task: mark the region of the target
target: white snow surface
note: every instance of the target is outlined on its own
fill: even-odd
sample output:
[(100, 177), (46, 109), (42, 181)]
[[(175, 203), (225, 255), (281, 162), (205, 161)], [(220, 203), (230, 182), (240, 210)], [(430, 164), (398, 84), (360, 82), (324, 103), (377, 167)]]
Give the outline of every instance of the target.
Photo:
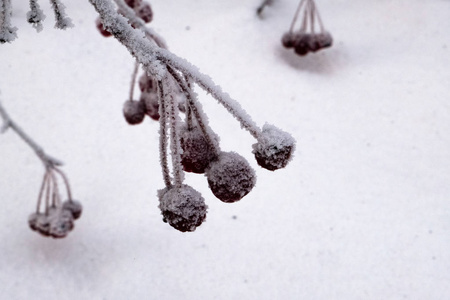
[(298, 141), (294, 158), (286, 168), (272, 172), (258, 167), (251, 153), (254, 140), (210, 95), (196, 89), (211, 127), (219, 134), (223, 151), (235, 151), (247, 158), (258, 176), (256, 187), (238, 203), (226, 204), (214, 198), (203, 175), (187, 174), (185, 182), (200, 192), (209, 208), (206, 221), (193, 233), (180, 233), (164, 222), (158, 208), (157, 190), (164, 188), (158, 156), (158, 124), (148, 118), (139, 126), (130, 126), (123, 120), (122, 105), (128, 94), (134, 59), (114, 38), (103, 38), (95, 27), (96, 12), (88, 1), (63, 1), (75, 27), (64, 31), (54, 29), (50, 3), (39, 1), (47, 17), (39, 34), (26, 20), (28, 1), (13, 1), (11, 25), (17, 27), (18, 38), (10, 44), (0, 45), (0, 99), (12, 118), (51, 155), (65, 161), (63, 168), (70, 180), (74, 197), (83, 204), (83, 214), (67, 237), (60, 240), (44, 238), (29, 229), (26, 221), (35, 208), (44, 168), (34, 154), (11, 130), (0, 135), (0, 236), (0, 299), (405, 299), (449, 299), (450, 291), (450, 34), (450, 2), (446, 0), (416, 0), (316, 1), (326, 29), (333, 35), (334, 47), (301, 57), (281, 47), (280, 39), (289, 26), (298, 1), (279, 0), (265, 10), (263, 20), (254, 15), (260, 0), (198, 1), (151, 0), (155, 16), (150, 26), (164, 37), (171, 51), (198, 67), (244, 108), (261, 127), (266, 121), (290, 133)]

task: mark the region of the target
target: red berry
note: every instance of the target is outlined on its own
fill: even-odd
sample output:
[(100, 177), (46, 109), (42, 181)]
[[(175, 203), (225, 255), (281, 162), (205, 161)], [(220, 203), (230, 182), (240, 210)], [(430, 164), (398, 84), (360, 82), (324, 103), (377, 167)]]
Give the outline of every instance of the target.
[(160, 117), (159, 112), (159, 97), (157, 93), (158, 92), (142, 92), (140, 98), (140, 102), (143, 103), (146, 110), (146, 114), (150, 117), (156, 121), (158, 121)]
[(309, 50), (308, 43), (309, 45), (310, 35), (308, 34), (298, 34), (296, 40), (294, 48), (295, 53), (296, 53), (301, 56), (303, 56), (307, 54)]
[(264, 168), (273, 171), (285, 167), (291, 159), (295, 148), (295, 141), (291, 135), (283, 131), (272, 125), (265, 124), (262, 129), (261, 137), (259, 138), (257, 143), (253, 145), (253, 152), (258, 164)]
[(142, 4), (142, 0), (125, 0), (125, 2), (128, 6), (132, 8), (137, 7), (141, 2)]
[(74, 220), (79, 219), (82, 213), (82, 206), (80, 202), (79, 201), (71, 200), (65, 200), (67, 201), (63, 202), (63, 209), (66, 210), (70, 211), (72, 215)]
[(324, 33), (319, 33), (316, 38), (320, 47), (320, 48), (324, 48), (331, 47), (333, 42), (333, 40), (331, 34), (327, 32), (322, 32)]
[(74, 226), (72, 213), (70, 211), (60, 208), (55, 208), (53, 212), (49, 212), (48, 217), (50, 221), (50, 235), (54, 238), (62, 238), (66, 236), (72, 230)]
[[(194, 127), (189, 131), (186, 126), (183, 126), (182, 130), (181, 128), (180, 141), (181, 147), (183, 151), (181, 157), (181, 161), (183, 168), (186, 172), (200, 173), (204, 173), (206, 168), (208, 167), (210, 163), (216, 156), (213, 149), (209, 146), (207, 141), (201, 129), (197, 126)], [(219, 137), (214, 137), (217, 139)]]
[(204, 199), (198, 191), (187, 185), (183, 185), (179, 187), (172, 186), (158, 191), (158, 195), (160, 203), (159, 206), (163, 216), (163, 220), (176, 229), (183, 232), (192, 232), (205, 220), (207, 211), (207, 206), (205, 203)]
[(112, 34), (104, 28), (103, 24), (100, 18), (101, 17), (98, 17), (95, 22), (96, 22), (96, 26), (99, 31), (104, 37), (108, 37), (112, 36)]
[(154, 80), (145, 73), (144, 73), (140, 76), (139, 81), (139, 87), (142, 93), (143, 92), (156, 92), (157, 90), (157, 84), (155, 80)]
[(141, 2), (137, 8), (137, 9), (135, 8), (137, 16), (141, 18), (145, 23), (148, 23), (152, 21), (153, 17), (153, 12), (149, 3), (145, 2)]
[(234, 152), (221, 152), (215, 161), (211, 162), (210, 167), (206, 170), (205, 174), (207, 178), (210, 189), (217, 198), (224, 202), (231, 203), (239, 200), (249, 193), (256, 183), (256, 176), (254, 171), (250, 166), (246, 159), (240, 155)]
[(140, 101), (127, 100), (124, 104), (123, 109), (123, 114), (125, 118), (126, 121), (131, 125), (135, 125), (141, 123), (144, 119), (146, 110), (144, 104)]
[(292, 48), (295, 46), (296, 38), (296, 34), (292, 32), (286, 32), (282, 37), (282, 43), (285, 48)]

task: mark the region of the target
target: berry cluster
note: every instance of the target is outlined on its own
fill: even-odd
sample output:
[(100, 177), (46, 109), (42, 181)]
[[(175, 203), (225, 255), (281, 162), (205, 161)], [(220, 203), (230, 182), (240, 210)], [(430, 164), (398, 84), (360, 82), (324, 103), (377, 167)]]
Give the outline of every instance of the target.
[[(30, 228), (34, 231), (36, 231), (44, 236), (56, 238), (61, 238), (66, 237), (69, 232), (74, 228), (74, 221), (80, 217), (82, 212), (82, 205), (77, 201), (72, 198), (69, 185), (66, 177), (62, 171), (55, 167), (48, 167), (44, 176), (42, 185), (39, 193), (37, 207), (36, 211), (29, 216), (28, 223)], [(58, 188), (57, 175), (59, 175), (63, 180), (66, 187), (67, 195), (67, 200), (62, 203)], [(42, 212), (41, 210), (41, 206), (45, 206)]]
[[(285, 48), (293, 48), (296, 54), (303, 56), (310, 52), (315, 52), (321, 49), (331, 47), (333, 40), (331, 34), (325, 30), (315, 3), (314, 0), (301, 0), (292, 22), (290, 30), (283, 35), (282, 39), (282, 43)], [(297, 19), (299, 15), (303, 15), (300, 27), (298, 30), (294, 30)], [(320, 28), (320, 32), (315, 32), (315, 27), (316, 19)]]
[[(120, 41), (126, 45), (137, 61), (132, 77), (129, 98), (123, 106), (123, 114), (128, 124), (133, 125), (141, 123), (146, 115), (159, 122), (159, 144), (160, 160), (165, 187), (158, 191), (159, 206), (164, 221), (179, 231), (186, 232), (194, 231), (206, 219), (207, 207), (205, 200), (200, 193), (190, 186), (183, 183), (185, 172), (204, 174), (210, 189), (216, 198), (226, 203), (238, 202), (252, 190), (256, 182), (256, 173), (244, 157), (235, 152), (225, 152), (220, 149), (219, 137), (210, 127), (206, 116), (194, 90), (196, 84), (223, 105), (257, 141), (252, 148), (257, 162), (261, 167), (273, 171), (285, 167), (291, 159), (295, 148), (295, 141), (291, 135), (272, 125), (265, 124), (262, 129), (258, 127), (236, 101), (232, 99), (208, 78), (202, 74), (193, 66), (168, 51), (162, 39), (154, 32), (148, 29), (143, 22), (136, 17), (136, 11), (131, 9), (122, 1), (117, 1), (119, 9), (129, 21), (119, 18), (114, 7), (94, 4), (108, 30)], [(141, 94), (139, 100), (134, 100), (133, 93), (137, 80)], [(136, 81), (140, 63), (145, 71)], [(145, 32), (137, 33), (130, 25)], [(139, 41), (128, 41), (131, 36)]]
[[(149, 3), (143, 0), (125, 0), (125, 2), (129, 7), (133, 9), (137, 17), (141, 19), (146, 23), (150, 23), (153, 19), (153, 12), (151, 7)], [(98, 17), (95, 22), (96, 26), (99, 31), (104, 37), (108, 37), (113, 36), (111, 35), (113, 34), (106, 30), (105, 29), (102, 22), (100, 17)], [(118, 9), (117, 13), (124, 15), (124, 13), (122, 10)]]
[[(142, 122), (145, 114), (160, 122), (160, 151), (163, 174), (166, 187), (158, 192), (159, 204), (163, 217), (163, 221), (168, 223), (173, 227), (183, 232), (195, 230), (206, 218), (207, 205), (202, 195), (190, 186), (183, 184), (184, 172), (204, 174), (207, 180), (209, 187), (216, 198), (226, 203), (230, 203), (238, 201), (248, 194), (256, 184), (256, 176), (255, 172), (246, 159), (237, 153), (220, 151), (219, 136), (209, 127), (207, 119), (192, 87), (192, 79), (173, 69), (169, 68), (164, 79), (158, 81), (144, 71), (139, 80), (139, 87), (141, 91), (141, 97), (139, 101), (131, 100), (126, 101), (123, 112), (127, 122), (132, 125)], [(265, 124), (261, 130), (253, 125), (251, 121), (237, 108), (230, 111), (255, 137), (258, 142), (252, 146), (257, 163), (262, 167), (272, 171), (285, 167), (290, 160), (295, 147), (295, 141), (289, 134), (272, 125)], [(171, 156), (173, 178), (169, 175), (168, 156), (169, 148)], [(179, 116), (180, 111), (185, 113), (184, 120)], [(133, 78), (137, 77), (134, 71)]]

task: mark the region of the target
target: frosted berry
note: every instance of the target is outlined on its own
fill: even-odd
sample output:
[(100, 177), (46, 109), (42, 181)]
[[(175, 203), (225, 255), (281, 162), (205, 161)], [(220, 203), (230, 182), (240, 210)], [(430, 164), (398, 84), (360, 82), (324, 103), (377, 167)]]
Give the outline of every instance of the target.
[(28, 221), (29, 227), (34, 231), (36, 231), (44, 236), (50, 236), (50, 221), (47, 215), (42, 213), (34, 213), (29, 216)]
[(205, 220), (207, 211), (207, 206), (205, 203), (204, 199), (198, 191), (187, 185), (181, 185), (181, 187), (172, 186), (158, 191), (158, 195), (160, 203), (159, 206), (163, 216), (163, 220), (176, 229), (183, 232), (192, 232)]
[(156, 92), (157, 90), (157, 82), (145, 73), (144, 73), (140, 76), (139, 81), (139, 87), (141, 92)]
[(319, 42), (318, 35), (314, 34), (312, 34), (309, 39), (308, 42), (308, 47), (309, 51), (315, 52), (321, 49), (321, 43)]
[(217, 198), (224, 202), (231, 203), (239, 200), (249, 193), (256, 183), (256, 176), (254, 171), (250, 166), (246, 159), (240, 155), (234, 152), (221, 152), (215, 161), (211, 162), (210, 167), (206, 170), (205, 174), (207, 178), (210, 189)]
[(197, 125), (190, 130), (187, 129), (187, 126), (185, 126), (181, 129), (180, 140), (181, 147), (183, 151), (181, 157), (181, 161), (183, 168), (186, 172), (191, 172), (200, 174), (205, 172), (205, 169), (209, 166), (210, 162), (214, 159), (216, 155), (209, 145), (201, 129)]
[(309, 51), (309, 46), (310, 35), (308, 34), (298, 34), (296, 40), (294, 48), (295, 53), (296, 53), (301, 56), (302, 56), (306, 55)]
[(286, 32), (282, 37), (282, 43), (285, 48), (292, 48), (295, 46), (296, 40), (296, 34), (292, 32), (288, 31), (290, 32)]
[(144, 105), (141, 101), (128, 100), (124, 103), (123, 110), (123, 114), (125, 118), (126, 121), (131, 125), (135, 125), (141, 123), (144, 119), (146, 111), (146, 109)]
[(101, 17), (97, 17), (96, 21), (94, 22), (96, 22), (96, 26), (99, 31), (104, 37), (108, 37), (112, 36), (112, 34), (104, 28), (103, 24), (100, 18)]
[(54, 238), (62, 238), (66, 236), (72, 230), (74, 226), (73, 221), (73, 217), (71, 212), (67, 210), (59, 208), (54, 208), (53, 212), (49, 212), (48, 217), (50, 221), (50, 229), (49, 234)]
[(291, 159), (295, 148), (295, 141), (291, 135), (270, 124), (265, 124), (262, 129), (261, 137), (259, 138), (257, 143), (253, 145), (253, 152), (258, 164), (262, 167), (272, 171), (285, 167)]
[(142, 92), (140, 98), (140, 102), (144, 104), (146, 114), (153, 119), (157, 121), (158, 121), (160, 117), (159, 112), (159, 98), (157, 93), (155, 92)]
[(331, 47), (333, 42), (333, 40), (331, 34), (328, 32), (325, 32), (317, 34), (316, 38), (318, 43), (320, 46), (320, 48), (324, 48)]
[(153, 12), (149, 3), (145, 2), (141, 2), (137, 8), (135, 8), (137, 16), (141, 18), (145, 23), (148, 23), (152, 21), (153, 19)]
[(125, 0), (125, 3), (131, 8), (137, 7), (138, 5), (142, 3), (142, 0)]
[(82, 206), (80, 202), (75, 200), (67, 200), (63, 202), (62, 208), (65, 210), (70, 211), (72, 215), (74, 220), (79, 219), (82, 213)]

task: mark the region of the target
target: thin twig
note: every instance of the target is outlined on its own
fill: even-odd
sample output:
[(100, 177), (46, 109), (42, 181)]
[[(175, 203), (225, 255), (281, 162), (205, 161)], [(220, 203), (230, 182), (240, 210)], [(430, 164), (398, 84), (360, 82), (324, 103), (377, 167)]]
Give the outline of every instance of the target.
[(46, 168), (51, 167), (58, 166), (64, 164), (59, 160), (54, 158), (46, 154), (41, 146), (40, 146), (28, 135), (12, 120), (5, 109), (0, 102), (0, 116), (3, 118), (4, 124), (2, 128), (4, 132), (9, 128), (15, 132), (29, 147), (33, 149), (35, 153), (38, 157), (43, 163)]

